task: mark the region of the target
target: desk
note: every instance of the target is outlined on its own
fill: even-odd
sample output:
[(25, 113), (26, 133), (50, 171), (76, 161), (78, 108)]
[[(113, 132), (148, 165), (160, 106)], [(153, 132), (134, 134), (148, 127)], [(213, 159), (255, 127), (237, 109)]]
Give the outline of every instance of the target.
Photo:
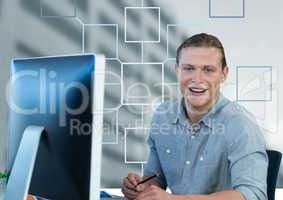
[[(283, 199), (283, 189), (276, 189), (275, 198), (275, 200), (279, 200)], [(106, 191), (112, 194), (117, 195), (121, 195), (121, 193), (120, 189), (103, 189)], [(4, 191), (0, 190), (0, 200), (4, 200)], [(111, 198), (105, 198), (102, 200), (111, 200)], [(114, 199), (112, 198), (112, 200), (116, 200)]]
[(110, 194), (115, 196), (119, 196), (121, 197), (109, 198), (103, 198), (100, 200), (112, 200), (110, 199), (115, 200), (127, 200), (124, 198), (120, 196), (124, 196), (122, 193), (120, 188), (112, 188), (114, 189), (110, 188), (112, 189), (106, 188), (100, 190), (106, 191), (109, 195)]
[[(106, 189), (108, 190), (103, 190), (109, 192), (110, 194), (115, 195), (122, 196), (121, 190), (119, 189)], [(101, 198), (101, 200), (125, 200), (125, 199), (121, 197), (122, 198)], [(5, 192), (1, 187), (0, 189), (0, 200), (4, 200), (4, 192)]]
[[(283, 198), (283, 188), (279, 188), (281, 189), (276, 189), (275, 196), (275, 200), (282, 200)], [(104, 191), (108, 192), (110, 194), (117, 195), (121, 196), (122, 195), (121, 190), (122, 189), (104, 189)]]
[(283, 199), (283, 188), (279, 188), (281, 189), (276, 189), (275, 196), (275, 200), (279, 200)]

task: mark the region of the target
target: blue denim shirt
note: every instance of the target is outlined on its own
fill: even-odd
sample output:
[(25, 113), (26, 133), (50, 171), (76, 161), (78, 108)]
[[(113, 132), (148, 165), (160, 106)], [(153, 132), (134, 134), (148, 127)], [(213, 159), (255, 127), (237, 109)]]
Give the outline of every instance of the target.
[(147, 176), (160, 172), (160, 176), (156, 179), (163, 188), (169, 187), (174, 194), (209, 194), (214, 192), (232, 189), (240, 191), (247, 200), (267, 200), (267, 174), (268, 160), (264, 138), (259, 127), (255, 122), (253, 117), (238, 104), (230, 101), (221, 95), (212, 109), (196, 124), (192, 126), (187, 119), (185, 110), (182, 101), (165, 102), (158, 107), (153, 117), (148, 142), (150, 149), (150, 153), (149, 158), (144, 170), (144, 175)]

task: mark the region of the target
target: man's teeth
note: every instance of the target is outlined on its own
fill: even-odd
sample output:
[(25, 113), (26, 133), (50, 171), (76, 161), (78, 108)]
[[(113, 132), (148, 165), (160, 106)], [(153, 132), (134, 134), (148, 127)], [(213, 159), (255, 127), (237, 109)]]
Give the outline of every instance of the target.
[(190, 88), (190, 91), (194, 92), (201, 93), (206, 91), (206, 89)]

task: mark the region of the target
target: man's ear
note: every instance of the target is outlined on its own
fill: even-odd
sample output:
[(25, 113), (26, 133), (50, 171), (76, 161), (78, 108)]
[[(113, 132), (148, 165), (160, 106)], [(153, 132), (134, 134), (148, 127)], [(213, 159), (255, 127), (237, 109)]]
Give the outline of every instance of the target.
[(229, 69), (228, 66), (225, 66), (222, 71), (223, 76), (222, 79), (222, 84), (227, 78), (229, 73)]

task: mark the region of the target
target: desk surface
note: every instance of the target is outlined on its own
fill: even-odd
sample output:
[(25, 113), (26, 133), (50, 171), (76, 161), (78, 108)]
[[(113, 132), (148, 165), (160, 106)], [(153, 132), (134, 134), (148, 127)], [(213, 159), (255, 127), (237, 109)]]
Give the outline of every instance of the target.
[[(281, 189), (276, 189), (275, 198), (275, 200), (279, 200), (283, 199), (283, 188)], [(113, 194), (113, 192), (119, 194), (120, 189), (112, 189), (108, 190), (105, 190)], [(103, 198), (100, 200), (124, 200), (124, 198)], [(1, 191), (0, 189), (0, 200), (4, 200), (4, 191)]]
[[(283, 199), (283, 188), (278, 188), (277, 190), (276, 188), (275, 196), (275, 200), (279, 200)], [(105, 189), (103, 190), (109, 193), (115, 195), (117, 195), (121, 196), (122, 195), (121, 190), (122, 189)], [(117, 200), (123, 200), (123, 198), (117, 198)], [(102, 200), (106, 200), (109, 199), (109, 200), (112, 198), (106, 198)], [(113, 198), (111, 199), (113, 200)]]

